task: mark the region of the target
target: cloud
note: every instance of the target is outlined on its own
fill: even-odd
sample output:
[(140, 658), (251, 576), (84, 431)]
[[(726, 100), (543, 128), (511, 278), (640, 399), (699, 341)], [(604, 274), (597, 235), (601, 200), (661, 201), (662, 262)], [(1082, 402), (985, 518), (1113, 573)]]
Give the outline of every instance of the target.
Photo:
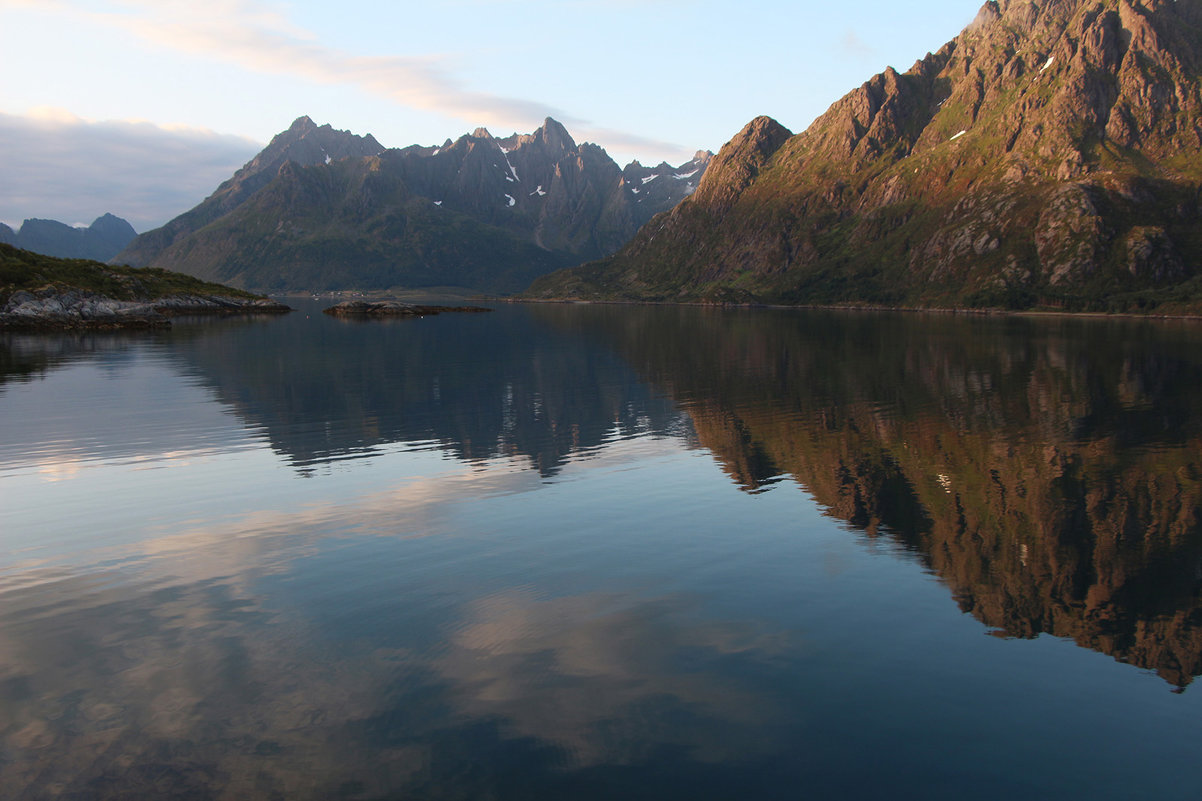
[[(107, 12), (75, 12), (106, 26), (123, 30), (154, 46), (233, 64), (259, 73), (294, 77), (317, 84), (353, 87), (405, 107), (455, 117), (473, 127), (484, 125), (500, 129), (531, 130), (549, 116), (568, 126), (575, 136), (625, 150), (692, 153), (679, 145), (597, 126), (546, 103), (471, 90), (453, 75), (454, 58), (447, 56), (360, 56), (321, 44), (315, 34), (297, 27), (279, 13), (253, 0), (216, 0), (202, 5), (186, 0), (123, 0), (107, 3)], [(51, 6), (63, 13), (64, 3)]]
[(4, 175), (4, 192), (0, 194), (0, 220), (18, 225), (27, 217), (42, 217), (70, 223), (88, 223), (108, 211), (126, 219), (140, 232), (154, 228), (197, 204), (263, 147), (250, 139), (181, 126), (165, 127), (142, 121), (87, 121), (60, 109), (37, 109), (25, 115), (0, 114), (0, 175)]
[[(571, 768), (636, 763), (645, 758), (641, 745), (649, 741), (707, 764), (740, 761), (775, 752), (779, 747), (780, 705), (770, 691), (718, 671), (682, 668), (681, 656), (703, 654), (731, 662), (768, 660), (800, 649), (800, 639), (745, 622), (706, 620), (695, 599), (672, 595), (656, 599), (598, 593), (542, 598), (525, 587), (480, 598), (464, 607), (462, 620), (451, 632), (435, 664), (437, 673), (456, 689), (451, 702), (468, 717), (506, 721), (506, 730), (523, 738), (550, 740), (564, 755), (564, 765)], [(646, 714), (655, 707), (674, 710), (670, 715)], [(676, 725), (681, 718), (688, 718), (691, 725)]]
[(844, 52), (849, 55), (858, 58), (862, 58), (876, 54), (874, 49), (860, 38), (855, 32), (849, 29), (844, 34), (840, 40), (840, 45)]

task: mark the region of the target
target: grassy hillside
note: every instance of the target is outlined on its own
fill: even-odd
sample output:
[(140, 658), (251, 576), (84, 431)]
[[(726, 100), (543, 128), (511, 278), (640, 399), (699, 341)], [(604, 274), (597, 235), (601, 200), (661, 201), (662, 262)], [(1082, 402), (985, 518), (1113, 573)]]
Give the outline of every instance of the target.
[(150, 301), (173, 295), (210, 295), (249, 300), (261, 297), (251, 293), (160, 269), (150, 268), (142, 269), (125, 266), (111, 266), (85, 259), (61, 259), (37, 254), (0, 243), (0, 305), (4, 304), (13, 293), (22, 290), (32, 291), (50, 286), (63, 289), (71, 288), (92, 292), (122, 301)]

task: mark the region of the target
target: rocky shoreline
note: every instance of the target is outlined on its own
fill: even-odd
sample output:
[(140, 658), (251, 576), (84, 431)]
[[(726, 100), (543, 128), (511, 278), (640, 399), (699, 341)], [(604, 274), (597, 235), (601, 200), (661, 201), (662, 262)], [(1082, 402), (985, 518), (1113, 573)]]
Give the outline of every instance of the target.
[(387, 300), (385, 301), (346, 301), (322, 310), (326, 314), (337, 317), (364, 318), (405, 317), (415, 317), (430, 316), (448, 312), (474, 313), (491, 312), (490, 308), (474, 306), (453, 306), (419, 305)]
[(122, 301), (88, 290), (48, 287), (40, 290), (20, 290), (12, 293), (0, 308), (0, 330), (50, 331), (84, 329), (153, 329), (171, 327), (170, 317), (182, 315), (282, 314), (292, 311), (291, 307), (266, 298), (246, 299), (216, 295), (180, 294), (145, 301)]

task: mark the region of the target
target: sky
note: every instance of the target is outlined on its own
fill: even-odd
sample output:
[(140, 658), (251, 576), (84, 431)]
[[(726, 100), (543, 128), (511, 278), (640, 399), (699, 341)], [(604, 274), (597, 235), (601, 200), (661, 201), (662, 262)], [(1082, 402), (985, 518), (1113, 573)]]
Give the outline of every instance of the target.
[(548, 115), (565, 124), (576, 140), (601, 144), (618, 163), (684, 163), (698, 150), (717, 150), (750, 120), (764, 113), (799, 133), (830, 104), (889, 65), (903, 72), (926, 53), (940, 48), (972, 20), (981, 4), (971, 0), (865, 0), (843, 3), (767, 0), (724, 2), (677, 0), (449, 0), (422, 3), (405, 0), (205, 0), (0, 0), (0, 72), (6, 79), (0, 87), (0, 221), (15, 227), (30, 216), (86, 225), (107, 211), (130, 221), (142, 233), (193, 207), (300, 115), (361, 135), (371, 133), (386, 147), (439, 144), (483, 125), (498, 136), (534, 131)]

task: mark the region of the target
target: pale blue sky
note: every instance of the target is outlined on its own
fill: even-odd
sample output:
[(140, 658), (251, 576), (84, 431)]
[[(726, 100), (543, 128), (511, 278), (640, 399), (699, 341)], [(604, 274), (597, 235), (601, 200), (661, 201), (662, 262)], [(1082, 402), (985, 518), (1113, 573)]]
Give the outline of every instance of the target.
[[(278, 0), (0, 0), (0, 29), (8, 33), (0, 60), (6, 80), (0, 92), (0, 177), (0, 220), (13, 223), (31, 215), (84, 223), (107, 211), (129, 218), (140, 231), (161, 223), (198, 202), (235, 168), (299, 115), (376, 138), (387, 147), (438, 143), (483, 125), (498, 134), (533, 130), (547, 114), (565, 123), (577, 140), (601, 143), (617, 161), (684, 162), (696, 149), (717, 149), (753, 117), (767, 113), (797, 132), (839, 97), (889, 65), (902, 70), (955, 36), (974, 16), (980, 4), (970, 0), (833, 3), (583, 0), (516, 2), (449, 0), (442, 3)], [(161, 167), (159, 139), (176, 175), (167, 184), (149, 189)], [(88, 181), (69, 203), (71, 167), (87, 163)], [(137, 135), (118, 154), (108, 154), (123, 132)], [(37, 190), (39, 169), (54, 192)], [(196, 153), (196, 169), (189, 173), (187, 151)]]

